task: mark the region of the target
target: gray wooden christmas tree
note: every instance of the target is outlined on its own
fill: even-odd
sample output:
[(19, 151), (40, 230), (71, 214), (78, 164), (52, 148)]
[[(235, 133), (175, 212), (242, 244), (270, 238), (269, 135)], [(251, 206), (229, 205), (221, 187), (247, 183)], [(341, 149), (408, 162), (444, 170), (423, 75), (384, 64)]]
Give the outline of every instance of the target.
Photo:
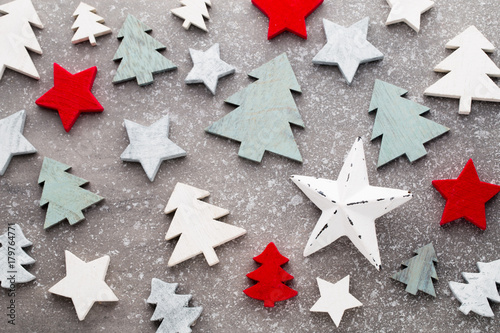
[(428, 107), (416, 103), (403, 97), (407, 92), (406, 90), (380, 80), (376, 80), (370, 105), (369, 112), (377, 110), (371, 141), (382, 135), (382, 139), (377, 168), (400, 156), (406, 154), (411, 163), (412, 162), (424, 156), (428, 153), (423, 144), (438, 136), (446, 133), (449, 129), (441, 125), (423, 117), (421, 115), (429, 111)]
[(415, 295), (419, 289), (420, 290), (435, 297), (436, 296), (433, 284), (431, 279), (438, 279), (434, 264), (437, 263), (437, 257), (434, 249), (432, 243), (430, 243), (414, 251), (417, 255), (401, 264), (407, 268), (393, 274), (392, 278), (407, 285), (406, 290), (409, 293)]
[(187, 307), (192, 295), (181, 295), (175, 294), (175, 290), (177, 289), (178, 283), (168, 283), (153, 277), (151, 285), (151, 293), (147, 300), (148, 303), (157, 305), (150, 321), (162, 320), (157, 332), (158, 333), (187, 333), (192, 331), (190, 327), (200, 315), (203, 309), (202, 307)]
[(19, 225), (15, 224), (13, 225), (9, 225), (6, 233), (0, 235), (0, 276), (1, 286), (4, 288), (11, 288), (11, 283), (23, 283), (31, 281), (35, 279), (35, 276), (28, 272), (22, 265), (29, 265), (35, 263), (35, 260), (28, 255), (22, 248), (30, 246), (33, 244), (27, 239), (26, 239)]
[(44, 228), (48, 228), (66, 219), (72, 225), (79, 222), (85, 218), (82, 212), (82, 210), (104, 199), (102, 197), (80, 187), (88, 183), (88, 181), (65, 172), (72, 167), (49, 158), (45, 158), (42, 167), (38, 181), (39, 184), (44, 183), (40, 206), (48, 205), (45, 221)]
[(462, 304), (459, 309), (462, 312), (467, 315), (471, 311), (472, 311), (482, 316), (493, 317), (494, 315), (489, 303), (488, 300), (498, 303), (500, 303), (500, 296), (497, 288), (497, 284), (500, 284), (500, 259), (489, 263), (478, 262), (477, 265), (480, 272), (478, 273), (462, 273), (463, 277), (468, 283), (449, 282), (449, 286), (455, 296)]
[(122, 60), (113, 79), (113, 83), (119, 83), (136, 78), (137, 82), (140, 86), (147, 85), (153, 83), (153, 74), (175, 69), (177, 68), (171, 61), (157, 51), (167, 48), (148, 34), (152, 29), (150, 28), (133, 16), (129, 14), (119, 32), (117, 37), (122, 40), (120, 45), (112, 60)]
[(304, 128), (303, 121), (299, 113), (290, 90), (301, 92), (300, 87), (285, 52), (250, 73), (249, 76), (259, 79), (246, 88), (229, 97), (225, 102), (240, 106), (210, 126), (205, 130), (209, 133), (229, 138), (241, 142), (238, 155), (256, 162), (261, 162), (265, 150), (302, 162), (302, 158), (290, 127), (290, 123)]

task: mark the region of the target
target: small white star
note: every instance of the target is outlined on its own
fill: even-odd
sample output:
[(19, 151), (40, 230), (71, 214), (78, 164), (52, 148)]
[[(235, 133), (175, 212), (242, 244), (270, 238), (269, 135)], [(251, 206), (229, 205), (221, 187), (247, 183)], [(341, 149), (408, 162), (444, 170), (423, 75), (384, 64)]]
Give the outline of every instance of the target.
[(22, 110), (18, 112), (0, 120), (0, 176), (4, 175), (5, 172), (13, 156), (16, 155), (28, 154), (38, 152), (35, 148), (22, 134), (24, 127), (26, 116), (26, 112)]
[(321, 297), (313, 306), (310, 310), (312, 312), (327, 312), (330, 316), (338, 328), (344, 312), (344, 311), (348, 309), (362, 306), (362, 303), (349, 293), (349, 274), (346, 277), (334, 284), (324, 280), (318, 277), (317, 280)]
[(204, 83), (209, 90), (215, 95), (218, 79), (231, 74), (235, 73), (235, 68), (220, 59), (219, 43), (216, 43), (205, 52), (192, 49), (189, 49), (194, 66), (184, 81), (188, 84), (199, 83)]
[(387, 1), (391, 8), (389, 15), (385, 24), (388, 25), (401, 22), (404, 22), (417, 32), (419, 31), (420, 27), (420, 18), (421, 14), (432, 8), (434, 6), (434, 2), (429, 0), (387, 0)]
[(107, 302), (118, 301), (118, 299), (104, 280), (109, 265), (110, 257), (106, 255), (87, 263), (81, 260), (69, 251), (65, 251), (66, 265), (66, 277), (61, 280), (48, 291), (54, 294), (66, 297), (71, 298), (75, 307), (79, 320), (84, 320), (86, 316), (95, 302)]
[(327, 39), (327, 43), (324, 46), (311, 61), (315, 64), (328, 65), (337, 65), (349, 85), (350, 84), (360, 64), (383, 59), (383, 54), (370, 43), (366, 40), (368, 28), (369, 19), (368, 17), (361, 20), (347, 28), (336, 24), (323, 18), (324, 27)]
[(165, 116), (148, 127), (136, 123), (125, 119), (125, 126), (129, 137), (130, 143), (122, 154), (121, 159), (127, 162), (140, 162), (150, 181), (153, 181), (158, 171), (162, 161), (179, 157), (186, 156), (186, 152), (175, 144), (168, 138), (169, 130), (169, 117)]

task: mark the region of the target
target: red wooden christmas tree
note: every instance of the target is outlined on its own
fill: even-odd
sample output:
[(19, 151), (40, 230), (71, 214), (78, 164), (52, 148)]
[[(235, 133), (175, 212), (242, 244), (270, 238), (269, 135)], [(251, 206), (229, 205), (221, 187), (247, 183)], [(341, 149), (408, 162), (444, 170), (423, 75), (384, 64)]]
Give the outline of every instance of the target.
[(259, 282), (255, 285), (244, 290), (244, 293), (248, 296), (252, 298), (264, 301), (264, 307), (274, 307), (274, 302), (286, 300), (297, 295), (297, 292), (284, 284), (284, 282), (292, 280), (293, 276), (288, 273), (283, 269), (280, 266), (288, 262), (288, 258), (281, 255), (273, 242), (271, 242), (261, 254), (253, 258), (257, 262), (263, 265), (246, 276), (249, 278)]

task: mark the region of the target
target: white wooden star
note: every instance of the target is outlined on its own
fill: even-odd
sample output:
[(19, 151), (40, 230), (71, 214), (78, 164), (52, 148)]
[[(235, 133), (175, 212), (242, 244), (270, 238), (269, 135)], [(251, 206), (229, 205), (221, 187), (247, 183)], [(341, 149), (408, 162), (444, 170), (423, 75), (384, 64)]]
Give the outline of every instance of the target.
[(313, 306), (310, 310), (312, 312), (327, 312), (330, 316), (338, 328), (344, 312), (344, 311), (348, 309), (362, 306), (362, 303), (349, 293), (349, 283), (350, 277), (348, 275), (334, 284), (324, 280), (318, 277), (317, 280), (321, 297)]
[(186, 84), (200, 83), (204, 83), (207, 88), (215, 95), (218, 79), (231, 74), (235, 73), (235, 68), (220, 59), (219, 43), (216, 43), (205, 52), (196, 50), (190, 48), (189, 51), (194, 65), (185, 80)]
[(385, 24), (388, 25), (401, 22), (404, 22), (417, 32), (419, 32), (420, 26), (420, 18), (421, 14), (429, 10), (434, 6), (434, 2), (429, 0), (386, 0), (391, 8), (389, 15)]
[(156, 175), (162, 162), (165, 160), (186, 156), (186, 152), (175, 144), (168, 138), (169, 130), (169, 117), (167, 115), (148, 127), (136, 123), (125, 119), (125, 126), (129, 137), (130, 143), (121, 156), (121, 160), (128, 162), (140, 162), (150, 181), (154, 181)]
[(367, 17), (346, 28), (323, 18), (324, 27), (327, 39), (327, 43), (324, 46), (315, 56), (312, 61), (314, 64), (329, 65), (337, 65), (349, 85), (352, 81), (354, 76), (360, 64), (383, 59), (383, 54), (370, 43), (366, 40), (368, 28), (369, 18)]
[(22, 134), (24, 127), (26, 116), (26, 112), (22, 110), (5, 118), (0, 120), (0, 176), (4, 175), (5, 172), (13, 156), (16, 155), (28, 154), (38, 152), (35, 148)]
[(110, 257), (106, 255), (87, 263), (81, 260), (66, 249), (65, 253), (66, 263), (66, 277), (61, 280), (48, 291), (54, 294), (66, 297), (71, 298), (75, 307), (79, 320), (84, 320), (89, 311), (95, 302), (107, 302), (118, 301), (118, 299), (104, 280), (109, 265)]
[(380, 269), (381, 263), (374, 220), (406, 202), (412, 198), (412, 193), (403, 190), (379, 187), (369, 186), (364, 152), (361, 138), (357, 138), (345, 161), (338, 177), (337, 181), (303, 176), (291, 176), (292, 180), (316, 206), (322, 210), (322, 214), (315, 227), (308, 241), (304, 251), (304, 256), (308, 256), (333, 242), (342, 236), (347, 236), (358, 249), (376, 268)]

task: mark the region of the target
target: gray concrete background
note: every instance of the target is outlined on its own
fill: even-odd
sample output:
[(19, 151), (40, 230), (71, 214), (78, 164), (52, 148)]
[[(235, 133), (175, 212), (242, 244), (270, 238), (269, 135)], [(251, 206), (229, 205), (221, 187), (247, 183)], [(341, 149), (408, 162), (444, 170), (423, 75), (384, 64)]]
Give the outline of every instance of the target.
[[(496, 47), (500, 46), (498, 19), (500, 4), (497, 0), (437, 0), (435, 8), (424, 14), (419, 35), (404, 24), (384, 26), (390, 8), (384, 0), (325, 1), (307, 20), (308, 41), (287, 32), (267, 42), (268, 19), (249, 1), (213, 0), (207, 34), (193, 27), (187, 32), (181, 27), (182, 21), (169, 12), (178, 5), (178, 1), (91, 0), (114, 34), (99, 38), (96, 48), (87, 43), (72, 45), (71, 16), (80, 1), (33, 1), (45, 28), (35, 31), (44, 53), (31, 55), (42, 79), (37, 81), (7, 69), (0, 83), (0, 119), (24, 108), (28, 112), (24, 135), (38, 150), (37, 154), (14, 157), (0, 183), (0, 216), (3, 233), (8, 222), (19, 223), (33, 246), (28, 252), (37, 262), (28, 269), (37, 280), (17, 287), (17, 327), (7, 326), (6, 309), (9, 299), (5, 289), (0, 294), (1, 331), (37, 332), (154, 332), (159, 324), (149, 321), (154, 308), (146, 303), (152, 277), (179, 284), (178, 293), (193, 294), (191, 305), (205, 307), (192, 331), (198, 332), (498, 332), (500, 305), (491, 306), (497, 317), (491, 319), (462, 314), (448, 287), (448, 281), (462, 281), (461, 272), (476, 272), (476, 262), (499, 260), (500, 238), (499, 197), (486, 204), (487, 230), (483, 231), (462, 219), (442, 227), (438, 226), (445, 201), (431, 185), (433, 179), (456, 178), (469, 158), (473, 158), (482, 181), (500, 184), (499, 145), (500, 104), (475, 102), (470, 117), (458, 115), (458, 100), (423, 97), (423, 91), (442, 76), (431, 69), (452, 52), (444, 49), (445, 43), (474, 23)], [(383, 270), (377, 271), (345, 237), (307, 258), (302, 257), (303, 248), (321, 212), (290, 182), (289, 175), (296, 174), (336, 179), (345, 156), (358, 135), (364, 139), (370, 184), (412, 190), (413, 200), (376, 221)], [(266, 152), (261, 165), (237, 157), (239, 144), (204, 133), (203, 129), (235, 108), (222, 101), (253, 82), (246, 73), (286, 51), (303, 93), (293, 95), (307, 128), (292, 128), (304, 160), (303, 165)], [(209, 202), (231, 211), (222, 221), (245, 228), (248, 234), (216, 249), (221, 264), (209, 268), (202, 255), (169, 269), (166, 264), (176, 242), (163, 240), (172, 218), (161, 213), (177, 181), (211, 191)], [(412, 164), (402, 157), (377, 170), (376, 165), (381, 140), (369, 142), (374, 116), (367, 113), (373, 85), (377, 78), (407, 89), (409, 98), (432, 109), (427, 117), (450, 128), (450, 132), (426, 145), (428, 155)], [(168, 47), (163, 54), (179, 66), (176, 71), (155, 75), (155, 84), (142, 88), (133, 81), (115, 86), (111, 82), (118, 65), (111, 60), (119, 44), (116, 35), (129, 12), (154, 29), (151, 35)], [(38, 206), (43, 188), (36, 183), (43, 159), (47, 156), (72, 166), (71, 173), (91, 181), (86, 188), (106, 198), (103, 202), (85, 211), (86, 220), (74, 226), (64, 222), (48, 230), (42, 229), (46, 210)], [(386, 55), (382, 61), (361, 65), (351, 86), (347, 85), (336, 67), (316, 66), (310, 61), (326, 41), (322, 24), (323, 17), (346, 27), (370, 15), (369, 40)], [(116, 303), (94, 305), (84, 322), (79, 322), (70, 299), (48, 294), (48, 289), (65, 276), (64, 250), (68, 250), (87, 262), (106, 254), (112, 257), (106, 280), (120, 300)], [(69, 134), (64, 131), (57, 112), (36, 107), (35, 100), (53, 86), (52, 65), (55, 61), (73, 73), (96, 65), (99, 71), (92, 91), (105, 109), (102, 114), (83, 114)], [(186, 158), (163, 162), (154, 184), (149, 182), (139, 163), (124, 163), (118, 158), (129, 142), (122, 122), (126, 118), (147, 126), (167, 114), (171, 116), (170, 138), (188, 152)], [(296, 278), (290, 285), (300, 294), (267, 310), (260, 301), (246, 297), (241, 291), (254, 283), (244, 276), (259, 266), (251, 260), (272, 240), (290, 261), (284, 268)], [(415, 249), (432, 241), (438, 253), (436, 299), (421, 293), (414, 297), (404, 291), (405, 286), (388, 278)], [(222, 59), (237, 68), (237, 74), (221, 79), (215, 97), (202, 85), (184, 85), (184, 80), (192, 66), (188, 47), (205, 50), (216, 42), (220, 43)], [(350, 273), (352, 293), (364, 306), (346, 311), (338, 329), (327, 314), (308, 312), (319, 296), (316, 276), (334, 283)], [(490, 59), (500, 65), (500, 53), (495, 50)]]

